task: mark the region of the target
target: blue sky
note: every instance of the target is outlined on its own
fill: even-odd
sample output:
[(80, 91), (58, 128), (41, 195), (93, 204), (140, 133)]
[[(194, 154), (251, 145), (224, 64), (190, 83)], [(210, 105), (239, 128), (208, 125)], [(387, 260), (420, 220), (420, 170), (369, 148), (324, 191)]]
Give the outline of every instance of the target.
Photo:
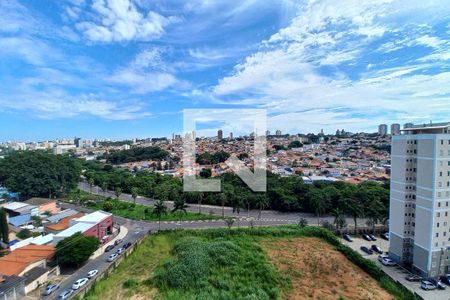
[(120, 138), (166, 136), (182, 131), (182, 109), (221, 108), (262, 108), (268, 111), (268, 129), (294, 133), (318, 132), (321, 128), (330, 133), (341, 127), (349, 131), (374, 131), (379, 123), (450, 121), (450, 6), (447, 1), (321, 0), (210, 1), (206, 0), (175, 1), (151, 0), (103, 0), (27, 1), (1, 0), (0, 9), (0, 140), (39, 140), (78, 136), (86, 138)]

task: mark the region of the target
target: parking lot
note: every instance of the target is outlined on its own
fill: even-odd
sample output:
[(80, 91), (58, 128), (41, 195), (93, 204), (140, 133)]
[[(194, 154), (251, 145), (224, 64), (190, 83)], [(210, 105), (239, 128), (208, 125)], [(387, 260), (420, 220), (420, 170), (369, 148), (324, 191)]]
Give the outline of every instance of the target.
[(425, 291), (420, 288), (420, 282), (408, 282), (405, 278), (409, 273), (408, 271), (398, 266), (385, 266), (381, 264), (378, 260), (378, 254), (375, 253), (371, 255), (367, 254), (359, 249), (361, 246), (365, 246), (369, 248), (374, 244), (380, 247), (384, 251), (388, 251), (389, 247), (389, 242), (377, 236), (377, 241), (373, 241), (369, 242), (359, 237), (352, 236), (353, 242), (349, 242), (342, 239), (342, 242), (350, 247), (359, 253), (364, 257), (375, 262), (382, 270), (394, 280), (400, 283), (407, 288), (413, 292), (417, 294), (426, 300), (450, 300), (450, 286), (448, 286), (446, 290), (439, 290)]

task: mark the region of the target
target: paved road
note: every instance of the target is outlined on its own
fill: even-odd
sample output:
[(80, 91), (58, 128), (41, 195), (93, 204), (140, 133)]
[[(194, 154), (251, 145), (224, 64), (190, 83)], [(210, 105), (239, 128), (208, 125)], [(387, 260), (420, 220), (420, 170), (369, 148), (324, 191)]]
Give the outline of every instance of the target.
[[(298, 213), (282, 212), (270, 210), (264, 210), (261, 215), (261, 219), (269, 222), (274, 221), (278, 222), (283, 221), (287, 223), (291, 223), (298, 222), (301, 217), (308, 221), (308, 224), (317, 224), (317, 217), (309, 213)], [(99, 187), (95, 186), (91, 188), (87, 182), (80, 182), (79, 186), (82, 190), (103, 196), (115, 198), (115, 193), (112, 191), (103, 192)], [(201, 205), (201, 211), (204, 213), (212, 213), (221, 216), (222, 214), (222, 206), (205, 205)], [(246, 209), (242, 209), (239, 215), (241, 217), (249, 217), (257, 220), (259, 215), (259, 210), (253, 210), (247, 211)], [(140, 196), (136, 199), (136, 203), (149, 206), (153, 206), (156, 201), (155, 199)], [(238, 214), (233, 212), (233, 207), (224, 207), (224, 215), (237, 218)], [(120, 196), (120, 200), (131, 202), (133, 202), (131, 195), (122, 193)], [(189, 204), (188, 211), (193, 212), (199, 212), (199, 204)], [(321, 216), (321, 221), (327, 221), (333, 224), (334, 218), (331, 216)], [(361, 218), (362, 219), (358, 219), (358, 226), (365, 226), (366, 220)], [(353, 219), (349, 218), (346, 218), (346, 223), (350, 225), (354, 224)], [(169, 208), (173, 208), (173, 202), (169, 201), (166, 202)]]

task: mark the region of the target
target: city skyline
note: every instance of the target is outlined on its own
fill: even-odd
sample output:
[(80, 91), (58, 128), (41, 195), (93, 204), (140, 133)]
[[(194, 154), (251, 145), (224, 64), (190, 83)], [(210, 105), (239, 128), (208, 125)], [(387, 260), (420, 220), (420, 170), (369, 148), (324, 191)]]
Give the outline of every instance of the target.
[(10, 0), (1, 2), (0, 51), (2, 89), (0, 93), (0, 140), (44, 140), (60, 136), (107, 137), (114, 139), (138, 136), (169, 136), (174, 132), (182, 132), (182, 109), (213, 108), (264, 108), (268, 110), (268, 129), (274, 132), (277, 128), (284, 132), (333, 132), (339, 127), (351, 132), (375, 131), (378, 124), (440, 122), (449, 115), (450, 74), (448, 67), (450, 44), (448, 40), (450, 7), (443, 0), (425, 3), (405, 1), (345, 1), (338, 8), (330, 1), (264, 1), (224, 2), (192, 1), (186, 4), (169, 1), (120, 0), (96, 1), (73, 0), (40, 5), (39, 1), (22, 3)]

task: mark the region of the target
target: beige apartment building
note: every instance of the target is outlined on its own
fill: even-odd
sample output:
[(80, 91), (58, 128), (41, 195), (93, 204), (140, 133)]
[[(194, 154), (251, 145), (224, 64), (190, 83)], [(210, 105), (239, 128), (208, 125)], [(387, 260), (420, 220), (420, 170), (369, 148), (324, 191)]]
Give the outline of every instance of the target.
[(390, 256), (399, 263), (411, 267), (413, 271), (424, 276), (435, 277), (445, 273), (450, 273), (450, 123), (426, 124), (409, 126), (403, 130), (403, 134), (394, 136), (392, 140), (392, 164), (389, 225), (390, 229)]

